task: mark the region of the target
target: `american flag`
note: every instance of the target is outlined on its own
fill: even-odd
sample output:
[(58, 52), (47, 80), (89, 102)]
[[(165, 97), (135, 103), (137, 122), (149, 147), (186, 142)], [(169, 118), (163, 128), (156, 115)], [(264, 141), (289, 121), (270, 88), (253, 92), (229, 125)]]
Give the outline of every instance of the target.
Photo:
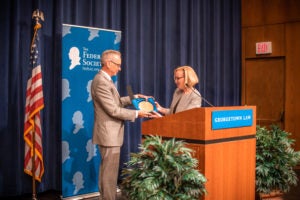
[[(35, 180), (41, 181), (41, 179), (44, 173), (43, 155), (42, 138), (41, 116), (40, 112), (44, 107), (43, 89), (42, 80), (42, 75), (39, 51), (39, 31), (42, 25), (36, 19), (36, 23), (34, 27), (34, 34), (32, 40), (30, 54), (30, 69), (31, 73), (27, 82), (26, 99), (25, 111), (24, 130), (25, 149), (24, 166), (24, 172), (32, 176), (34, 175)], [(33, 155), (34, 157), (34, 164), (33, 161)]]

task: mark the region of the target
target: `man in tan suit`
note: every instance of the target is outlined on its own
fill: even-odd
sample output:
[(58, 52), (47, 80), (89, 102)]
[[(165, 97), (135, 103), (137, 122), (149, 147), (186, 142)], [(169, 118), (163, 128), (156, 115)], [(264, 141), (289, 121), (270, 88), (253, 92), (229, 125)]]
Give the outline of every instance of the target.
[[(120, 150), (123, 143), (124, 133), (124, 121), (127, 120), (134, 122), (137, 117), (148, 117), (150, 113), (139, 110), (126, 109), (125, 107), (131, 104), (130, 96), (122, 97), (121, 98), (114, 84), (111, 79), (111, 77), (117, 74), (121, 69), (121, 56), (120, 52), (113, 50), (107, 50), (102, 53), (101, 60), (102, 69), (95, 76), (92, 83), (91, 90), (94, 108), (94, 120), (93, 139), (93, 143), (98, 145), (101, 155), (101, 163), (99, 173), (98, 187), (103, 200), (114, 200), (116, 197), (116, 190), (118, 174), (120, 154)], [(146, 96), (138, 94), (136, 97), (147, 98)]]

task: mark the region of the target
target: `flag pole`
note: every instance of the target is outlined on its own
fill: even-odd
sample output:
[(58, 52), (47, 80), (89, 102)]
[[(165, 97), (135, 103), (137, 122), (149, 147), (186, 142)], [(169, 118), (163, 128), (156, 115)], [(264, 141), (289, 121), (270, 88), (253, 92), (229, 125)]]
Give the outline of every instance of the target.
[[(32, 135), (32, 160), (31, 158), (32, 166), (32, 200), (37, 200), (36, 189), (36, 179), (35, 181), (36, 175), (36, 171), (35, 160), (36, 154), (35, 150), (36, 148), (35, 141), (36, 143), (35, 132), (35, 123), (31, 131)], [(43, 20), (44, 22), (44, 17), (43, 12), (42, 12), (37, 9), (37, 10), (34, 11), (32, 15), (32, 18), (35, 19), (34, 30), (34, 34), (31, 45), (31, 49), (32, 49), (38, 29), (42, 28), (41, 27), (41, 23), (40, 25), (39, 20)]]
[(34, 127), (32, 132), (31, 130), (32, 134), (32, 145), (33, 143), (32, 149), (33, 153), (32, 151), (32, 160), (31, 158), (32, 164), (32, 200), (37, 200), (36, 193), (36, 189), (35, 174), (35, 133), (34, 129), (35, 131)]

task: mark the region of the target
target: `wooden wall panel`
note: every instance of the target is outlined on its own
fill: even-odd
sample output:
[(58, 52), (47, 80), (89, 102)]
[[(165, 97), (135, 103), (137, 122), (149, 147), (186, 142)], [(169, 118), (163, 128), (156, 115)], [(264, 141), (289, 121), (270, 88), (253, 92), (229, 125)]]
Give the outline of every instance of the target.
[(296, 149), (300, 150), (300, 122), (299, 124), (300, 118), (300, 37), (294, 37), (300, 35), (300, 22), (295, 23), (290, 23), (286, 25), (286, 44), (287, 48), (286, 65), (286, 99), (285, 108), (286, 112), (285, 117), (285, 126), (286, 130), (292, 133), (292, 137), (296, 140)]
[(256, 46), (255, 47), (256, 42), (260, 42), (265, 41), (264, 36), (264, 27), (262, 26), (260, 27), (254, 27), (246, 28), (244, 29), (245, 33), (245, 37), (243, 39), (245, 42), (245, 49), (243, 49), (245, 52), (245, 59), (248, 58), (255, 58), (256, 56), (255, 50)]
[(285, 5), (286, 11), (286, 20), (287, 22), (300, 21), (300, 1), (298, 0), (287, 0), (286, 2), (285, 0), (286, 7)]
[(282, 118), (282, 114), (284, 110), (284, 101), (285, 81), (284, 64), (285, 60), (282, 58), (269, 58), (265, 59), (254, 59), (246, 60), (246, 68), (245, 66), (246, 73), (245, 80), (246, 86), (245, 103), (248, 105), (257, 105), (257, 124), (263, 126), (267, 126), (271, 124), (277, 124), (283, 126), (281, 123)]
[(298, 0), (262, 0), (263, 4), (263, 10), (264, 24), (273, 24), (290, 22), (295, 21), (299, 21), (300, 19), (300, 1)]
[(284, 23), (286, 20), (286, 2), (290, 1), (288, 0), (263, 0), (264, 4), (264, 8), (263, 12), (264, 14), (264, 18), (265, 24), (269, 24)]
[(242, 18), (242, 27), (247, 26), (253, 26), (262, 25), (264, 24), (263, 11), (263, 1), (261, 0), (242, 0), (242, 14), (241, 12)]
[(271, 55), (269, 56), (285, 56), (285, 25), (283, 24), (277, 24), (279, 25), (274, 25), (266, 26), (265, 29), (265, 40), (267, 41), (271, 41), (272, 43), (272, 49), (273, 51)]
[[(300, 18), (300, 0), (242, 0), (242, 12), (242, 62), (242, 104), (245, 104), (247, 100), (246, 96), (247, 92), (246, 78), (247, 74), (246, 67), (248, 61), (269, 58), (275, 58), (279, 57), (284, 60), (285, 74), (284, 79), (285, 83), (283, 104), (285, 109), (285, 119), (283, 127), (288, 131), (292, 133), (292, 137), (296, 139), (296, 150), (300, 150), (300, 89), (299, 91), (300, 83), (300, 32), (299, 28)], [(273, 53), (270, 55), (255, 55), (255, 42), (272, 41)], [(267, 79), (268, 74), (266, 74)]]
[[(285, 56), (285, 31), (284, 24), (276, 24), (278, 25), (261, 26), (257, 27), (245, 28), (245, 58), (253, 58), (268, 57), (272, 57)], [(256, 51), (255, 50), (257, 41), (258, 42), (266, 42), (268, 41), (272, 42), (272, 52), (271, 54), (261, 55), (256, 55)]]
[(282, 23), (294, 21), (300, 21), (300, 0), (242, 0), (242, 27), (261, 26), (261, 25)]

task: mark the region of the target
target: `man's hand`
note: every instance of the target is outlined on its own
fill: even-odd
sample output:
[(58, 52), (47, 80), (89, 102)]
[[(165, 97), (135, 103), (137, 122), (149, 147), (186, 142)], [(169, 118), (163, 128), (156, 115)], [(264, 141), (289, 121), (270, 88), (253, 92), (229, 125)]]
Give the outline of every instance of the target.
[(138, 113), (138, 117), (141, 118), (159, 118), (163, 116), (159, 114), (160, 113), (154, 111), (150, 112), (146, 112), (146, 111), (139, 110)]
[(151, 114), (148, 112), (141, 110), (139, 110), (138, 113), (138, 117), (141, 118), (145, 118), (146, 116), (146, 118), (150, 117)]

